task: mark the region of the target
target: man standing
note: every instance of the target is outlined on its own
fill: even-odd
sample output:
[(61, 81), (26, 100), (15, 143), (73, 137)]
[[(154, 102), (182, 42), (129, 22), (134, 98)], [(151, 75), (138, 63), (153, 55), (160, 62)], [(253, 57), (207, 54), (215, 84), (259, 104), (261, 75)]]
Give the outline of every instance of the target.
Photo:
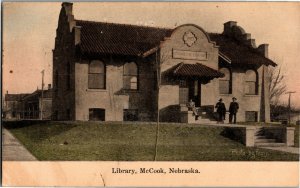
[(224, 122), (224, 121), (226, 113), (226, 109), (225, 105), (222, 100), (222, 98), (220, 98), (218, 103), (216, 104), (215, 108), (217, 108), (217, 112), (219, 116), (219, 120), (218, 118), (219, 122), (225, 123)]
[(230, 104), (229, 111), (230, 112), (229, 117), (229, 123), (232, 123), (232, 118), (234, 118), (234, 124), (236, 124), (236, 113), (238, 112), (239, 106), (239, 104), (235, 101), (238, 100), (234, 97), (233, 96), (232, 101)]

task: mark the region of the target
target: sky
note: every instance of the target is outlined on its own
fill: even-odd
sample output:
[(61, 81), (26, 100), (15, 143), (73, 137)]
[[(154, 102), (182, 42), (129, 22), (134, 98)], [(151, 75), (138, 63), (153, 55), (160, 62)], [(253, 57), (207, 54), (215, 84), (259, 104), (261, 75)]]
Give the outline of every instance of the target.
[[(269, 57), (276, 62), (283, 72), (288, 91), (297, 91), (292, 96), (292, 106), (300, 107), (300, 61), (299, 57), (300, 47), (300, 2), (294, 2), (180, 2), (153, 2), (93, 2), (87, 3), (77, 2), (73, 4), (73, 13), (76, 19), (129, 24), (174, 28), (182, 24), (191, 23), (198, 25), (208, 32), (222, 33), (223, 29), (223, 23), (230, 21), (237, 21), (238, 25), (245, 29), (246, 33), (251, 33), (251, 37), (255, 39), (257, 46), (263, 43), (269, 43)], [(3, 92), (16, 93), (23, 93), (32, 92), (38, 88), (41, 88), (41, 71), (45, 69), (45, 85), (52, 83), (52, 51), (54, 48), (54, 43), (59, 14), (61, 7), (61, 3), (57, 2), (53, 3), (31, 2), (3, 2), (3, 27), (2, 32), (3, 56), (2, 60), (3, 72)], [(281, 100), (286, 104), (288, 95), (284, 95)]]

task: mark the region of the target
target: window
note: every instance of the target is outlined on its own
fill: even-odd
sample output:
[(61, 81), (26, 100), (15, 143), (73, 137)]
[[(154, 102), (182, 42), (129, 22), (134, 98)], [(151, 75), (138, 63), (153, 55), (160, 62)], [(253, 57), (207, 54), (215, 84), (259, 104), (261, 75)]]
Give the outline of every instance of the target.
[(245, 121), (248, 122), (257, 122), (258, 118), (258, 112), (254, 111), (246, 111), (245, 114)]
[(66, 81), (67, 85), (66, 83), (68, 91), (70, 88), (71, 90), (71, 66), (69, 61), (67, 64), (67, 77)]
[(245, 94), (254, 95), (258, 94), (257, 93), (257, 75), (255, 71), (253, 70), (248, 70), (245, 75), (246, 76), (245, 81)]
[(123, 120), (126, 121), (138, 121), (138, 110), (136, 109), (124, 109), (123, 114)]
[(136, 63), (132, 62), (130, 63), (125, 63), (123, 71), (123, 88), (127, 90), (137, 90), (138, 88), (138, 69)]
[(105, 65), (102, 61), (94, 60), (95, 61), (91, 61), (89, 65), (88, 83), (88, 88), (91, 89), (105, 89), (105, 69)]
[(232, 92), (231, 89), (231, 74), (229, 69), (227, 68), (221, 68), (219, 71), (225, 75), (224, 77), (219, 79), (219, 90), (220, 94), (230, 94)]
[(59, 111), (55, 110), (52, 117), (52, 120), (58, 120), (58, 112)]
[(69, 108), (66, 110), (66, 112), (67, 118), (66, 116), (67, 120), (71, 120), (71, 112)]
[(97, 108), (90, 108), (89, 111), (89, 120), (92, 121), (105, 121), (105, 109)]

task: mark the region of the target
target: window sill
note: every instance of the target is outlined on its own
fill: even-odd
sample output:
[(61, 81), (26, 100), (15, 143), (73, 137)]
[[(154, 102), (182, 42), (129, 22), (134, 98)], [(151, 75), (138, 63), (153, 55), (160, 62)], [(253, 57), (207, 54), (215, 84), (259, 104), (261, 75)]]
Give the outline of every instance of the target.
[(218, 94), (221, 96), (232, 96), (232, 93), (228, 93), (230, 94)]
[(121, 90), (125, 93), (139, 93), (139, 90), (123, 89)]
[(107, 92), (107, 89), (86, 89), (87, 92)]
[(248, 97), (258, 97), (260, 95), (256, 94), (246, 94), (243, 96)]

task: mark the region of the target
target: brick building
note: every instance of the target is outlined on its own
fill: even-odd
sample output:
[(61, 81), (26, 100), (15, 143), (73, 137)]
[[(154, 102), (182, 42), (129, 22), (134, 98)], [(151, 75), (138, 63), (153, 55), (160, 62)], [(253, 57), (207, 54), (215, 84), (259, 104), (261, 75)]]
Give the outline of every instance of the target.
[[(222, 97), (228, 109), (232, 96), (237, 98), (240, 105), (238, 116), (238, 121), (269, 121), (270, 117), (268, 85), (266, 74), (268, 67), (277, 65), (268, 58), (268, 44), (263, 44), (256, 47), (254, 39), (233, 21), (225, 23), (223, 32), (219, 34), (215, 33), (208, 33), (198, 26), (193, 24), (185, 24), (172, 29), (87, 21), (75, 19), (72, 10), (72, 3), (63, 3), (58, 22), (57, 34), (55, 40), (55, 48), (53, 52), (53, 113), (56, 120), (92, 120), (115, 121), (137, 120), (142, 121), (155, 121), (159, 108), (159, 116), (161, 121), (172, 122), (191, 122), (189, 118), (190, 114), (185, 107), (188, 100), (193, 99), (201, 112), (200, 121), (206, 118), (213, 118), (215, 103)], [(161, 88), (157, 89), (158, 80)]]

